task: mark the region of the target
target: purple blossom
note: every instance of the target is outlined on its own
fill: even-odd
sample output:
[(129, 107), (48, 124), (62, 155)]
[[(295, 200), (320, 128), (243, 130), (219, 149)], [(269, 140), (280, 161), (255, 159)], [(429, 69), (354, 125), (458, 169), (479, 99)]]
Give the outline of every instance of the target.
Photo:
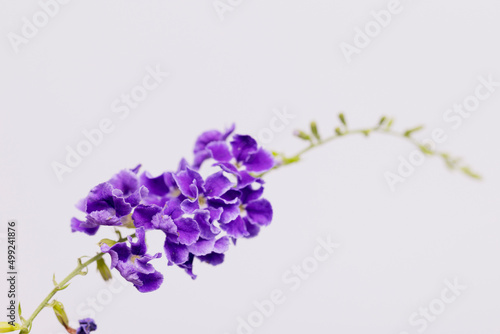
[(89, 318), (84, 318), (86, 319), (79, 320), (79, 324), (80, 324), (79, 328), (77, 330), (76, 334), (88, 334), (91, 332), (96, 330), (98, 328), (97, 327), (93, 319)]
[(145, 232), (143, 228), (136, 229), (137, 240), (134, 244), (129, 236), (130, 248), (126, 242), (117, 243), (110, 248), (106, 243), (101, 246), (102, 251), (111, 255), (111, 269), (116, 268), (125, 279), (133, 284), (141, 292), (150, 292), (158, 289), (163, 281), (163, 275), (157, 271), (149, 262), (154, 259), (162, 257), (160, 252), (153, 256), (146, 254), (147, 248), (145, 241)]
[(194, 160), (193, 167), (199, 168), (204, 161), (214, 156), (222, 160), (230, 159), (231, 153), (230, 155), (229, 148), (226, 143), (226, 139), (231, 135), (235, 128), (234, 123), (231, 127), (224, 132), (220, 132), (217, 130), (212, 130), (205, 132), (199, 136), (195, 144), (194, 152), (195, 156)]
[[(275, 163), (273, 156), (259, 146), (253, 137), (242, 135), (233, 135), (233, 126), (223, 132), (215, 130), (204, 132), (195, 142), (193, 165), (182, 159), (176, 172), (168, 171), (155, 176), (146, 171), (138, 175), (139, 167), (119, 172), (108, 181), (96, 186), (80, 204), (78, 208), (86, 214), (85, 221), (74, 218), (71, 223), (72, 230), (94, 235), (101, 226), (109, 226), (135, 228), (137, 240), (134, 244), (129, 238), (130, 247), (125, 241), (111, 246), (103, 245), (102, 250), (112, 256), (111, 268), (116, 268), (125, 279), (133, 283), (140, 292), (154, 291), (162, 284), (163, 276), (148, 262), (162, 255), (158, 253), (153, 256), (146, 254), (145, 231), (164, 234), (164, 250), (169, 266), (176, 265), (183, 269), (194, 279), (193, 267), (194, 259), (214, 265), (222, 264), (231, 243), (235, 244), (237, 239), (255, 237), (261, 228), (271, 223), (273, 212), (270, 202), (263, 198), (264, 182), (258, 175), (272, 169)], [(200, 166), (210, 160), (215, 171), (203, 176)]]
[(79, 209), (87, 214), (85, 221), (73, 218), (71, 226), (73, 232), (78, 231), (92, 235), (96, 233), (100, 226), (118, 226), (126, 222), (126, 218), (148, 193), (148, 189), (143, 186), (139, 186), (139, 181), (136, 174), (139, 168), (139, 166), (131, 170), (124, 170), (114, 176), (107, 182), (102, 183), (93, 188), (90, 192), (88, 196), (79, 203)]

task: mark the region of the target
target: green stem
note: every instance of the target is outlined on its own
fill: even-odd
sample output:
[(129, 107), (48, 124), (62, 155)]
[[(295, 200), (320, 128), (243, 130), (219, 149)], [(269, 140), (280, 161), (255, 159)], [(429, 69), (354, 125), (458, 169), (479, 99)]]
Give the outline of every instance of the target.
[[(22, 324), (22, 328), (19, 334), (25, 334), (30, 333), (33, 321), (38, 315), (43, 308), (47, 307), (52, 298), (57, 292), (65, 289), (70, 281), (75, 277), (83, 274), (83, 269), (87, 268), (91, 264), (97, 261), (103, 257), (107, 253), (101, 252), (96, 255), (85, 262), (79, 261), (79, 265), (65, 278), (61, 282), (57, 284), (54, 281), (55, 287), (40, 304), (33, 313), (27, 320), (23, 320)], [(117, 243), (128, 241), (128, 237), (122, 237), (120, 232), (117, 230), (116, 232), (119, 236), (116, 242)], [(135, 233), (129, 236), (133, 238), (136, 236)]]
[(45, 308), (55, 294), (59, 291), (63, 290), (68, 283), (76, 276), (82, 274), (82, 270), (88, 267), (89, 265), (103, 257), (105, 253), (101, 252), (87, 261), (78, 265), (70, 274), (59, 283), (54, 288), (40, 304), (33, 313), (26, 321), (23, 325), (24, 328), (20, 331), (20, 334), (28, 334), (31, 330), (31, 326), (33, 321), (41, 311), (44, 307)]
[(448, 154), (431, 148), (411, 137), (411, 133), (405, 132), (401, 133), (394, 131), (389, 128), (380, 126), (370, 127), (370, 128), (350, 130), (346, 129), (324, 139), (317, 139), (315, 140), (309, 139), (310, 145), (290, 157), (280, 154), (278, 155), (281, 160), (278, 164), (269, 171), (257, 176), (261, 177), (273, 170), (295, 163), (301, 160), (302, 156), (311, 150), (322, 145), (349, 135), (362, 134), (368, 137), (372, 133), (378, 133), (393, 136), (404, 139), (408, 141), (419, 149), (423, 154), (433, 156), (438, 156), (442, 158), (450, 169), (458, 169), (469, 176), (477, 179), (481, 178), (479, 175), (473, 172), (466, 166), (462, 165), (460, 159), (453, 158)]

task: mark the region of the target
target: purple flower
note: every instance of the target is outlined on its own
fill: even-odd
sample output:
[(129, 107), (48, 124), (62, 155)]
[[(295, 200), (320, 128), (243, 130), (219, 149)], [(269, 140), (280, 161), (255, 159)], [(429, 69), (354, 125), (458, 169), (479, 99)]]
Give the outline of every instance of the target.
[(73, 218), (71, 226), (73, 232), (77, 231), (92, 235), (96, 233), (100, 226), (118, 226), (127, 221), (126, 218), (148, 193), (147, 188), (139, 185), (139, 180), (136, 174), (139, 168), (139, 166), (131, 170), (124, 170), (117, 174), (107, 182), (102, 183), (93, 188), (87, 197), (79, 203), (79, 209), (87, 214), (85, 221)]
[(229, 161), (231, 158), (231, 154), (229, 148), (225, 142), (227, 138), (231, 135), (235, 128), (234, 124), (223, 133), (216, 130), (212, 130), (205, 132), (199, 136), (195, 144), (194, 152), (195, 156), (193, 167), (198, 169), (204, 161), (210, 158), (216, 158), (220, 161)]
[(97, 327), (93, 319), (89, 318), (84, 319), (80, 320), (79, 321), (80, 326), (77, 330), (76, 334), (88, 334), (91, 332), (96, 330), (98, 328)]
[(237, 165), (241, 165), (245, 167), (245, 172), (266, 172), (274, 166), (275, 161), (271, 153), (259, 147), (255, 139), (247, 135), (234, 135), (232, 140), (229, 146), (226, 141), (230, 134), (234, 131), (234, 127), (224, 133), (215, 130), (206, 132), (201, 135), (196, 142), (194, 151), (195, 157), (193, 167), (198, 169), (204, 161), (210, 158), (214, 159), (216, 162), (224, 164), (234, 160)]
[(183, 264), (189, 260), (189, 253), (188, 246), (192, 245), (198, 241), (200, 234), (200, 230), (198, 224), (193, 218), (187, 217), (179, 217), (175, 219), (163, 212), (161, 208), (157, 208), (157, 212), (151, 218), (151, 222), (155, 229), (163, 231), (165, 234), (164, 250), (168, 261), (168, 265), (178, 264), (179, 265)]
[(102, 251), (111, 255), (111, 269), (116, 268), (125, 279), (133, 284), (141, 292), (150, 292), (158, 289), (163, 281), (163, 275), (157, 271), (149, 262), (154, 259), (162, 257), (160, 252), (153, 256), (146, 254), (147, 248), (145, 241), (145, 232), (143, 228), (136, 229), (137, 240), (134, 244), (129, 236), (130, 248), (126, 242), (117, 243), (110, 248), (106, 243), (101, 246)]
[(233, 156), (236, 158), (237, 163), (245, 166), (248, 172), (263, 172), (267, 171), (273, 167), (275, 162), (272, 154), (266, 151), (262, 148), (258, 148), (257, 142), (252, 137), (245, 135), (235, 135), (231, 144)]

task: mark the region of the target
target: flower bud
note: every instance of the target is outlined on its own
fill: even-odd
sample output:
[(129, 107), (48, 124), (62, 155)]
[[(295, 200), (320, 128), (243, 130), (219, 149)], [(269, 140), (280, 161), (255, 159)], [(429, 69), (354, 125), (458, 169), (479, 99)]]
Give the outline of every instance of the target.
[(96, 263), (97, 264), (97, 268), (103, 279), (106, 281), (110, 280), (112, 277), (111, 271), (105, 262), (104, 259), (100, 258)]
[(13, 327), (10, 322), (0, 322), (0, 333), (6, 333), (15, 331), (21, 329), (20, 325), (16, 323), (15, 322)]
[(321, 141), (321, 137), (318, 130), (316, 122), (311, 122), (310, 127), (311, 127), (311, 131), (315, 138), (319, 141)]
[(62, 303), (58, 301), (54, 301), (52, 306), (55, 314), (58, 320), (65, 328), (69, 328), (69, 321), (65, 311)]
[(293, 134), (297, 137), (301, 139), (310, 141), (311, 139), (310, 135), (309, 135), (302, 131), (299, 130), (295, 130)]

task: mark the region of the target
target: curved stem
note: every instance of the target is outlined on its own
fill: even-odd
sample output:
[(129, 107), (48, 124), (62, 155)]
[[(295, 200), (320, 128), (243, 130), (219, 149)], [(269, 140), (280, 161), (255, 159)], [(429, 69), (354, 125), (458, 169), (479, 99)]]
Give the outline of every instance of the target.
[(30, 332), (32, 323), (33, 321), (41, 311), (50, 301), (55, 294), (59, 291), (63, 290), (69, 282), (72, 279), (76, 276), (81, 274), (83, 269), (87, 268), (89, 265), (103, 257), (105, 253), (101, 252), (96, 255), (87, 261), (79, 264), (70, 274), (54, 287), (54, 288), (40, 304), (33, 313), (26, 321), (23, 325), (24, 328), (20, 331), (20, 334), (25, 334)]
[(333, 135), (324, 139), (319, 138), (319, 136), (314, 139), (313, 135), (306, 137), (310, 144), (305, 148), (290, 157), (287, 157), (282, 154), (277, 154), (279, 159), (279, 163), (269, 171), (258, 175), (260, 178), (271, 171), (300, 161), (303, 155), (315, 148), (348, 135), (362, 134), (368, 137), (371, 133), (379, 133), (398, 137), (406, 140), (418, 148), (423, 154), (431, 156), (438, 156), (442, 158), (448, 167), (453, 170), (457, 169), (469, 176), (473, 178), (480, 179), (480, 175), (476, 174), (468, 167), (463, 165), (460, 159), (452, 158), (449, 154), (435, 149), (418, 141), (411, 136), (412, 133), (421, 129), (420, 127), (402, 133), (391, 130), (390, 127), (383, 127), (381, 125), (363, 129), (348, 130), (346, 127), (344, 130), (336, 129), (336, 134)]

